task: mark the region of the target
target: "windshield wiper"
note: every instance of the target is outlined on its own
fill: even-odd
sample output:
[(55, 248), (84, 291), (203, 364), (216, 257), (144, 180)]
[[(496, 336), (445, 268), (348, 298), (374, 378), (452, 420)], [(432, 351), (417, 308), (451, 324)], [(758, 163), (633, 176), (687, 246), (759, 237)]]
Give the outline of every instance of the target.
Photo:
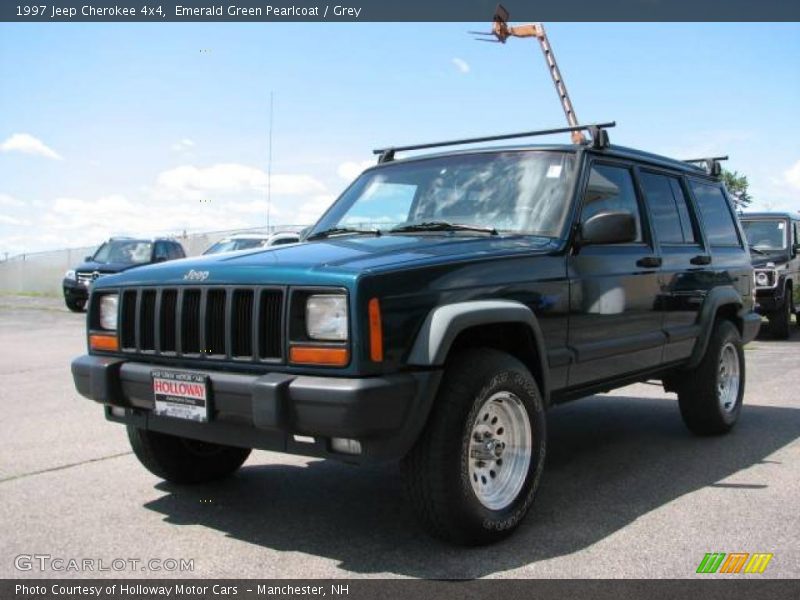
[(450, 223), (446, 221), (430, 221), (396, 226), (389, 231), (393, 233), (400, 232), (427, 231), (466, 231), (486, 233), (493, 235), (498, 235), (498, 231), (494, 228), (490, 228), (471, 225)]
[(768, 253), (755, 247), (754, 245), (750, 244), (749, 245), (750, 250), (762, 255), (767, 255)]
[(348, 234), (356, 234), (381, 236), (382, 234), (381, 230), (377, 229), (361, 229), (345, 227), (334, 227), (313, 234), (306, 238), (306, 241), (314, 241), (312, 240), (327, 238), (332, 236)]

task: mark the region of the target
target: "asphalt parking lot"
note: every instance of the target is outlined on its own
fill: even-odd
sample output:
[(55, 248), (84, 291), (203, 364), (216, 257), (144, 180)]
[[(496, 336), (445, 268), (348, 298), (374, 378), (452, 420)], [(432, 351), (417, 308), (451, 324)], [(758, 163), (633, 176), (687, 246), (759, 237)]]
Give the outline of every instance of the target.
[(123, 427), (104, 421), (100, 407), (75, 393), (69, 369), (70, 360), (84, 351), (84, 316), (69, 313), (59, 299), (0, 296), (0, 409), (0, 577), (175, 577), (176, 572), (131, 570), (96, 572), (19, 571), (14, 558), (22, 554), (47, 554), (53, 557), (102, 559), (107, 566), (114, 559), (194, 559), (194, 571), (179, 576), (220, 577), (410, 577), (443, 578), (508, 577), (540, 578), (691, 577), (706, 552), (769, 552), (775, 555), (762, 577), (800, 577), (800, 327), (783, 343), (763, 336), (747, 347), (748, 388), (740, 423), (731, 435), (704, 440), (690, 435), (681, 422), (675, 398), (654, 385), (636, 385), (557, 408), (549, 414), (549, 459), (540, 495), (529, 518), (510, 540), (489, 548), (459, 550), (434, 541), (421, 532), (404, 502), (398, 468), (369, 469), (257, 451), (233, 478), (211, 485), (183, 488), (161, 482), (140, 466), (129, 450)]

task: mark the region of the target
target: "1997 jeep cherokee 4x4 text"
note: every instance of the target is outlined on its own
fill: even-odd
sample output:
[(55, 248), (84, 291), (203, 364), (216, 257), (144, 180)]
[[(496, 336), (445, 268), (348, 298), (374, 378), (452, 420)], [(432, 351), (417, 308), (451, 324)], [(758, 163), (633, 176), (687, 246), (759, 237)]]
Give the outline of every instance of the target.
[(560, 402), (655, 377), (677, 395), (686, 426), (698, 434), (721, 434), (732, 428), (740, 412), (745, 382), (744, 344), (756, 335), (760, 319), (753, 311), (753, 272), (744, 236), (721, 182), (698, 166), (608, 144), (607, 131), (593, 127), (591, 144), (488, 148), (394, 160), (394, 150), (383, 151), (378, 165), (361, 174), (314, 226), (305, 244), (167, 263), (102, 278), (93, 287), (88, 316), (88, 353), (71, 364), (78, 392), (105, 405), (106, 419), (126, 424), (134, 454), (155, 475), (179, 483), (203, 482), (233, 473), (254, 448), (361, 462), (401, 460), (410, 498), (422, 522), (434, 535), (462, 544), (488, 543), (509, 534), (527, 513), (540, 482), (546, 454), (546, 409)]

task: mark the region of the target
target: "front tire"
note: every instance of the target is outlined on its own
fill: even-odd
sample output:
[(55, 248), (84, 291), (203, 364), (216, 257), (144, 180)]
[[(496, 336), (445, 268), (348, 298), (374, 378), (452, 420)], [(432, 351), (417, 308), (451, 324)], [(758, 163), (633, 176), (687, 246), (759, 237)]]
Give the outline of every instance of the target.
[(72, 312), (81, 313), (79, 312), (84, 312), (86, 304), (86, 299), (76, 299), (65, 296), (65, 303), (68, 309)]
[(465, 545), (489, 544), (506, 537), (519, 525), (531, 506), (543, 471), (546, 449), (546, 431), (543, 401), (535, 381), (525, 366), (512, 356), (492, 349), (477, 349), (464, 352), (448, 362), (440, 390), (426, 428), (402, 465), (408, 496), (421, 522), (432, 535), (449, 542)]
[(717, 435), (729, 432), (737, 421), (741, 410), (745, 386), (745, 363), (741, 337), (735, 325), (727, 320), (718, 320), (715, 325), (705, 355), (697, 367), (681, 374), (682, 383), (678, 385), (678, 397), (681, 415), (688, 428), (697, 435)]
[(142, 429), (127, 425), (127, 431), (132, 450), (141, 463), (152, 473), (158, 477), (177, 484), (192, 484), (203, 483), (223, 478), (231, 474), (241, 466), (250, 454), (251, 449), (235, 447), (198, 441)]

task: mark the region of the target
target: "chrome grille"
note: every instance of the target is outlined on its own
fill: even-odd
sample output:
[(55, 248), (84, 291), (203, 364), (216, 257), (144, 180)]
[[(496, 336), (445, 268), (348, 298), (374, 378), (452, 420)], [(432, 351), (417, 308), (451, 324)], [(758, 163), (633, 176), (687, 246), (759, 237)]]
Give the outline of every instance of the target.
[(213, 360), (260, 361), (280, 361), (283, 357), (283, 290), (275, 288), (221, 287), (201, 287), (141, 288), (124, 290), (121, 295), (120, 318), (120, 341), (123, 352), (140, 354), (198, 358)]
[(92, 282), (102, 275), (98, 272), (76, 272), (76, 278), (77, 282), (84, 285), (88, 287)]

